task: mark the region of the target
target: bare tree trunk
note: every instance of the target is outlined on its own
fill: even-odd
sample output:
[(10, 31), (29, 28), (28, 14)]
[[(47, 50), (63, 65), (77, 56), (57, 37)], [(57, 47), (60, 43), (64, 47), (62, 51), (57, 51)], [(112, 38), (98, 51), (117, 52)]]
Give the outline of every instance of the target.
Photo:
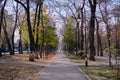
[(36, 24), (37, 22), (37, 18), (38, 8), (39, 4), (37, 2), (36, 6), (35, 15), (33, 28), (33, 32), (35, 33)]
[[(5, 1), (1, 10), (0, 21), (0, 39), (1, 37), (1, 31), (3, 22), (4, 10), (5, 6), (7, 2), (7, 0), (5, 0)], [(2, 54), (0, 50), (0, 57), (2, 57)]]
[(103, 48), (101, 39), (100, 34), (98, 39), (99, 41), (99, 45), (100, 47), (99, 46), (100, 50), (100, 56), (103, 56)]
[(26, 5), (27, 3), (26, 7), (25, 4), (24, 4), (20, 1), (18, 0), (14, 0), (23, 6), (26, 12), (27, 16), (27, 23), (29, 36), (30, 42), (30, 50), (31, 52), (35, 51), (35, 47), (34, 42), (35, 44), (34, 39), (34, 37), (32, 32), (33, 30), (32, 29), (30, 17), (30, 5), (29, 7), (30, 0), (26, 0)]
[[(13, 51), (15, 47), (14, 44), (14, 38), (15, 28), (16, 30), (15, 26), (14, 26), (12, 34), (12, 47)], [(14, 54), (14, 51), (13, 52)]]
[(14, 55), (13, 50), (11, 45), (10, 40), (8, 36), (7, 30), (6, 29), (7, 25), (6, 20), (4, 15), (4, 20), (3, 29), (7, 43), (9, 52), (10, 52), (10, 55)]
[(111, 68), (112, 64), (111, 59), (112, 55), (111, 57), (110, 46), (111, 46), (110, 39), (110, 30), (109, 25), (106, 26), (107, 36), (108, 47), (109, 51), (108, 49), (109, 55), (109, 65)]
[(30, 43), (30, 51), (35, 51), (34, 40), (34, 38), (32, 32), (32, 28), (30, 18), (30, 8), (29, 10), (30, 6), (29, 5), (30, 1), (29, 0), (25, 0), (27, 1), (27, 12), (26, 10), (27, 16), (27, 22), (29, 35)]
[(33, 28), (34, 35), (36, 35), (36, 39), (34, 40), (36, 40), (35, 45), (35, 58), (38, 59), (39, 59), (38, 50), (38, 27), (39, 25), (36, 26), (36, 24), (40, 22), (39, 21), (37, 22), (37, 17), (39, 16), (38, 13), (39, 3), (37, 3), (36, 6), (35, 16)]
[(104, 22), (106, 25), (107, 37), (107, 43), (109, 56), (109, 64), (110, 68), (112, 65), (111, 58), (110, 45), (111, 47), (110, 39), (111, 35), (110, 34), (110, 28), (108, 22), (108, 15), (107, 8), (107, 4), (106, 0), (105, 0), (104, 4), (105, 2), (104, 6), (105, 4), (104, 12), (105, 10), (105, 14), (103, 13), (101, 9), (100, 4), (99, 5), (99, 9), (102, 16), (102, 18)]
[(95, 61), (95, 56), (94, 58), (95, 54), (95, 50), (94, 43), (94, 38), (95, 24), (95, 15), (97, 2), (96, 0), (88, 0), (90, 5), (91, 13), (90, 23), (89, 28), (89, 42), (90, 56), (90, 60)]
[(97, 41), (97, 55), (99, 56), (103, 56), (103, 50), (102, 45), (101, 38), (99, 34), (99, 22), (96, 17), (96, 22), (97, 24), (96, 29)]
[(1, 10), (0, 21), (0, 39), (1, 37), (1, 32), (3, 21), (4, 11), (5, 5), (6, 7), (7, 0), (5, 0), (3, 6)]
[[(88, 58), (87, 53), (88, 55), (88, 46), (87, 42), (88, 44), (87, 37), (87, 31), (86, 18), (86, 10), (84, 10), (85, 17), (84, 15), (85, 21), (84, 32), (85, 32), (84, 39), (85, 51), (85, 57)], [(87, 61), (87, 60), (86, 59), (86, 61)]]
[(40, 20), (41, 10), (43, 3), (41, 1), (39, 4), (38, 17), (37, 23), (36, 34), (36, 49), (38, 52), (39, 48), (38, 50), (39, 46), (38, 42), (39, 38), (39, 32)]
[[(15, 23), (12, 34), (12, 49), (14, 50), (15, 46), (14, 45), (14, 34), (17, 27), (18, 14), (18, 4), (17, 2), (15, 13), (16, 11), (15, 19)], [(15, 51), (13, 51), (13, 52), (14, 52)]]
[(81, 39), (80, 44), (80, 50), (83, 51), (84, 50), (83, 46), (84, 48), (83, 44), (84, 46), (84, 40), (83, 27), (84, 19), (84, 15), (83, 11), (85, 3), (85, 0), (84, 0), (81, 10), (81, 36), (80, 41)]
[(19, 44), (19, 54), (23, 54), (22, 41), (22, 33), (20, 28), (19, 33), (20, 37)]
[(87, 28), (85, 26), (85, 39), (84, 37), (85, 41), (84, 39), (85, 47), (85, 57), (87, 57), (88, 50), (87, 49)]
[(36, 42), (35, 43), (36, 55), (37, 53), (36, 57), (37, 58), (39, 58), (37, 52), (38, 54), (39, 50), (39, 42), (38, 44), (39, 38), (39, 32), (40, 20), (41, 11), (42, 9), (41, 10), (43, 3), (41, 0), (38, 4), (39, 4), (38, 7), (38, 11), (35, 12), (38, 12), (38, 16), (36, 29)]
[(44, 36), (45, 32), (45, 29), (43, 21), (43, 13), (41, 9), (42, 20), (41, 18), (42, 30), (42, 40), (41, 51), (41, 55), (40, 53), (41, 57), (43, 53), (44, 55), (44, 51), (45, 47), (44, 44), (45, 40), (44, 42), (45, 34)]
[(115, 37), (115, 47), (116, 49), (120, 49), (119, 45), (120, 47), (120, 43), (119, 40), (120, 42), (119, 38), (118, 34), (119, 36), (118, 31), (119, 29), (116, 25), (115, 27), (115, 34), (116, 32)]
[(75, 37), (76, 47), (75, 52), (76, 50), (76, 55), (78, 55), (79, 45), (79, 36), (78, 38), (79, 34), (79, 24), (78, 20), (76, 24), (76, 28)]
[(84, 43), (84, 39), (83, 28), (83, 21), (81, 24), (81, 32), (80, 45), (80, 50), (83, 51), (84, 50), (83, 46), (84, 47), (83, 45)]

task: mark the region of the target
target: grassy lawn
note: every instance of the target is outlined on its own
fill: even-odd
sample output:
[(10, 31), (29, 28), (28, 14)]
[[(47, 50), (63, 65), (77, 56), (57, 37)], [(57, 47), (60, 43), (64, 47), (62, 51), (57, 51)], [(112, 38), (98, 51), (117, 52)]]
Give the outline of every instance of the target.
[(79, 67), (93, 80), (120, 80), (120, 74), (118, 75), (116, 74), (117, 72), (109, 67)]
[(70, 54), (72, 55), (68, 55), (69, 58), (73, 60), (81, 60), (83, 59), (79, 56), (77, 56)]
[[(89, 65), (89, 67), (85, 67), (83, 64), (83, 66), (79, 66), (83, 71), (84, 72), (92, 79), (90, 80), (120, 80), (120, 76), (119, 78), (120, 74), (118, 75), (117, 76), (117, 71), (112, 69), (112, 68), (105, 66), (107, 67), (99, 65), (102, 63), (108, 63), (106, 61), (102, 60), (97, 60), (95, 61), (89, 61), (88, 60), (89, 64), (93, 65), (92, 64), (94, 65), (90, 67)], [(70, 54), (66, 54), (68, 58), (69, 58), (75, 63), (84, 64), (85, 60), (80, 57), (81, 56), (77, 56)], [(98, 63), (98, 66), (94, 66), (95, 63), (97, 65)]]

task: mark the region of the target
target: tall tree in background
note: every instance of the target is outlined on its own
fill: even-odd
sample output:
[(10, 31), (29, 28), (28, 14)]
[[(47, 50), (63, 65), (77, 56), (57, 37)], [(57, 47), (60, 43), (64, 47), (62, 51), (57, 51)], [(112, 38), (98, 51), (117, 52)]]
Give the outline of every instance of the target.
[(10, 55), (14, 55), (14, 54), (11, 43), (9, 37), (7, 30), (7, 23), (5, 15), (4, 14), (3, 21), (4, 22), (2, 26), (5, 36), (6, 41), (8, 46), (8, 49), (10, 53)]
[(14, 0), (23, 6), (26, 12), (27, 18), (27, 23), (29, 36), (30, 42), (30, 49), (31, 53), (33, 51), (35, 51), (35, 47), (34, 42), (35, 44), (34, 40), (34, 37), (32, 31), (33, 31), (32, 28), (30, 17), (30, 0), (26, 0), (26, 7), (25, 4), (18, 0)]
[(83, 26), (85, 19), (84, 18), (84, 14), (83, 9), (84, 11), (85, 1), (87, 0), (83, 0), (83, 3), (80, 9), (81, 13), (81, 32), (80, 36), (81, 34), (80, 39), (80, 50), (83, 51), (84, 49), (84, 45), (83, 47), (84, 43), (84, 38), (83, 27), (85, 26)]
[[(5, 1), (2, 7), (0, 15), (0, 40), (1, 38), (1, 31), (3, 23), (4, 11), (7, 0), (5, 0)], [(2, 53), (0, 53), (0, 57), (2, 57)], [(0, 3), (2, 2), (1, 0)]]
[[(5, 0), (0, 13), (0, 39), (1, 37), (1, 29), (3, 22), (4, 11), (7, 1), (8, 0)], [(0, 0), (0, 4), (2, 1), (4, 0)]]
[(115, 19), (115, 23), (113, 33), (115, 41), (115, 47), (116, 49), (120, 49), (120, 4), (118, 4), (113, 8), (112, 13)]
[(76, 24), (72, 23), (74, 21), (72, 17), (69, 17), (66, 22), (66, 25), (63, 36), (64, 36), (63, 40), (64, 44), (65, 45), (68, 52), (73, 53), (75, 46), (76, 48), (75, 44), (72, 43), (75, 43), (75, 34), (76, 36), (75, 32), (76, 33), (74, 29), (74, 25)]
[(94, 38), (95, 24), (95, 15), (97, 2), (96, 0), (88, 0), (89, 2), (91, 14), (89, 28), (89, 42), (90, 56), (90, 60), (95, 61), (95, 51), (94, 42)]
[[(8, 0), (5, 0), (3, 6), (1, 10), (1, 15), (0, 28), (0, 33), (1, 35), (1, 31), (2, 27), (5, 35), (5, 37), (8, 47), (8, 49), (10, 53), (10, 55), (14, 55), (12, 47), (10, 40), (8, 36), (9, 36), (6, 28), (7, 28), (7, 24), (5, 14), (5, 8), (7, 1)], [(0, 52), (0, 56), (2, 56), (2, 54)], [(0, 35), (0, 37), (1, 37), (1, 36)]]
[[(83, 44), (84, 44), (83, 23), (84, 23), (84, 15), (83, 14), (84, 5), (85, 5), (85, 0), (83, 0), (83, 2), (79, 3), (79, 1), (75, 1), (75, 0), (68, 0), (69, 3), (72, 4), (72, 8), (71, 5), (67, 5), (67, 6), (70, 10), (72, 14), (72, 16), (76, 23), (76, 29), (75, 29), (76, 30), (76, 36), (75, 36), (75, 46), (77, 47), (75, 48), (76, 54), (78, 54), (78, 52), (80, 50), (82, 51), (83, 50)], [(80, 25), (80, 21), (81, 21), (81, 25)], [(79, 3), (79, 4), (78, 3)]]
[[(111, 55), (110, 49), (111, 45), (110, 38), (111, 38), (111, 34), (109, 22), (109, 16), (107, 4), (110, 0), (103, 0), (105, 1), (100, 0), (99, 4), (99, 8), (104, 24), (105, 22), (106, 28), (106, 30), (107, 34), (106, 32), (107, 40), (107, 44), (109, 56), (109, 66), (111, 67), (112, 66), (111, 59), (112, 56)], [(102, 7), (104, 8), (102, 10), (101, 5), (101, 4), (103, 3)]]
[(35, 48), (36, 58), (40, 58), (38, 57), (38, 53), (40, 49), (39, 45), (40, 46), (38, 42), (39, 42), (39, 34), (40, 30), (39, 32), (40, 26), (41, 22), (40, 24), (41, 16), (41, 15), (43, 4), (43, 0), (34, 0), (33, 3), (34, 1), (36, 6), (35, 8), (35, 12), (34, 16), (35, 14), (34, 19), (33, 27), (33, 31), (35, 38), (34, 36), (35, 44)]
[[(26, 29), (26, 33), (22, 33), (24, 32), (23, 28), (28, 28), (27, 27), (23, 25), (26, 23), (26, 19), (24, 18), (26, 18), (26, 14), (22, 15), (24, 16), (18, 16), (18, 23), (19, 33), (20, 39), (19, 37), (18, 49), (19, 53), (23, 54), (21, 53), (23, 53), (23, 48), (22, 43), (25, 44), (26, 48), (25, 48), (28, 52), (28, 43), (31, 41), (27, 40), (22, 41), (23, 37), (22, 38), (23, 34), (26, 36), (25, 39), (28, 39), (28, 35), (25, 34), (29, 32), (27, 32), (29, 30), (27, 29)], [(17, 14), (20, 15), (20, 12)], [(19, 7), (19, 9), (20, 9), (20, 8)]]
[[(37, 16), (38, 16), (37, 20), (36, 29), (36, 38), (35, 41), (36, 39), (35, 44), (36, 50), (38, 53), (39, 49), (39, 43), (38, 45), (39, 39), (39, 32), (40, 22), (40, 18), (42, 13), (43, 1), (41, 0), (36, 4), (40, 4), (38, 6), (38, 11), (35, 12), (38, 12)], [(41, 54), (42, 54), (42, 53), (41, 52)]]
[(18, 2), (15, 7), (15, 5), (13, 6), (15, 11), (15, 20), (13, 29), (12, 34), (12, 49), (14, 50), (15, 47), (14, 44), (15, 46), (14, 41), (15, 35), (15, 31), (17, 27), (18, 17)]
[(99, 33), (99, 21), (96, 16), (96, 29), (97, 41), (97, 55), (99, 56), (103, 56), (103, 49), (102, 44), (101, 37)]

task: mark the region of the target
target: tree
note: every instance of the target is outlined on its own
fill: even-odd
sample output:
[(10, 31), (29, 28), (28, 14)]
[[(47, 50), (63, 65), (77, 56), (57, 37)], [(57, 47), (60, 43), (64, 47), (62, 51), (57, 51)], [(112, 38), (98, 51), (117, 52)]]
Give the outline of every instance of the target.
[[(7, 23), (6, 19), (5, 8), (7, 1), (8, 0), (5, 0), (3, 6), (1, 10), (1, 15), (0, 28), (0, 39), (1, 37), (1, 31), (2, 27), (5, 35), (5, 37), (8, 47), (8, 49), (10, 53), (10, 55), (14, 55), (11, 43), (9, 37), (8, 33), (6, 27), (7, 29)], [(0, 55), (1, 56), (2, 56), (1, 52)]]
[[(4, 10), (7, 2), (7, 0), (5, 0), (5, 1), (2, 7), (0, 15), (0, 38), (1, 36), (1, 29), (3, 21)], [(0, 4), (2, 2), (1, 0)]]
[(35, 37), (36, 35), (35, 44), (36, 51), (38, 51), (38, 44), (39, 36), (38, 38), (40, 23), (41, 25), (40, 21), (42, 12), (43, 4), (43, 0), (37, 0), (39, 1), (35, 1), (36, 6), (35, 13), (34, 22), (33, 29), (34, 27), (33, 31), (36, 33)]
[(72, 53), (75, 49), (76, 47), (74, 46), (76, 46), (75, 42), (76, 44), (75, 39), (75, 35), (74, 24), (73, 22), (72, 24), (73, 20), (70, 16), (67, 20), (67, 22), (63, 35), (64, 36), (63, 41), (65, 45), (65, 47), (66, 47), (68, 52)]
[(43, 1), (41, 0), (37, 0), (39, 1), (35, 1), (36, 7), (35, 12), (34, 16), (35, 14), (33, 27), (33, 31), (35, 38), (34, 36), (35, 42), (35, 48), (36, 58), (39, 58), (37, 53), (40, 51), (39, 45), (38, 41), (39, 43), (39, 28), (41, 23), (40, 22), (42, 11), (43, 5)]
[(84, 14), (83, 10), (85, 5), (85, 0), (83, 0), (83, 3), (80, 10), (81, 10), (81, 35), (80, 46), (80, 50), (83, 51), (84, 49), (83, 50), (84, 46), (83, 48), (84, 42), (84, 36), (83, 29), (84, 25), (83, 25), (85, 20), (84, 21), (84, 17), (85, 19)]
[(27, 23), (29, 35), (30, 43), (30, 50), (31, 52), (35, 51), (34, 39), (32, 31), (33, 30), (32, 27), (30, 17), (30, 5), (29, 7), (30, 0), (26, 0), (26, 7), (25, 4), (18, 0), (14, 0), (23, 6), (26, 12), (27, 18)]
[[(107, 38), (107, 44), (109, 56), (109, 66), (111, 67), (112, 66), (111, 59), (112, 56), (111, 55), (110, 49), (111, 45), (110, 38), (111, 38), (111, 34), (109, 22), (109, 17), (107, 5), (107, 2), (109, 2), (109, 0), (103, 0), (105, 1), (100, 0), (99, 4), (99, 8), (103, 21), (104, 22), (106, 26)], [(100, 3), (103, 3), (104, 5), (104, 9), (102, 11)]]
[(84, 49), (84, 44), (83, 46), (84, 42), (84, 37), (83, 28), (84, 18), (84, 14), (83, 10), (85, 5), (85, 1), (87, 0), (81, 0), (82, 2), (77, 1), (73, 0), (66, 0), (70, 3), (65, 5), (67, 6), (65, 7), (69, 7), (68, 8), (71, 12), (73, 18), (76, 22), (76, 32), (75, 30), (76, 34), (75, 38), (76, 40), (76, 50), (75, 48), (76, 54), (78, 54), (78, 50), (79, 50), (83, 51)]
[(119, 43), (120, 39), (120, 4), (117, 5), (113, 8), (112, 13), (115, 19), (114, 18), (115, 22), (112, 33), (110, 34), (113, 35), (115, 35), (110, 37), (113, 37), (115, 43), (115, 47), (116, 49), (120, 49), (120, 41)]
[[(26, 47), (27, 51), (28, 51), (28, 44), (30, 44), (28, 32), (27, 26), (26, 23), (27, 25), (26, 21), (25, 17), (26, 19), (26, 14), (21, 14), (21, 12), (18, 13), (19, 17), (18, 15), (18, 28), (17, 28), (19, 31), (19, 38), (18, 42), (19, 40), (18, 45), (18, 49), (19, 53), (21, 53), (22, 55), (23, 51), (23, 45), (22, 47), (23, 43)], [(19, 8), (19, 12), (20, 11), (21, 8)], [(24, 35), (23, 36), (23, 34), (24, 34)]]
[(46, 28), (45, 31), (45, 38), (44, 45), (46, 49), (46, 55), (48, 55), (50, 51), (51, 53), (57, 46), (58, 40), (55, 30), (57, 29), (55, 27), (51, 26), (47, 25), (49, 26), (44, 27)]
[(14, 55), (14, 54), (10, 40), (8, 36), (8, 33), (6, 27), (7, 29), (7, 24), (5, 16), (3, 17), (4, 19), (3, 20), (4, 22), (2, 27), (4, 32), (6, 41), (8, 46), (8, 49), (10, 53), (10, 55)]
[[(4, 4), (1, 10), (0, 19), (0, 39), (1, 37), (1, 29), (3, 22), (4, 12), (5, 6), (7, 2), (7, 0), (5, 0)], [(2, 57), (2, 53), (0, 53), (0, 57)], [(2, 2), (2, 1), (1, 0), (1, 2)]]
[(14, 4), (14, 9), (16, 14), (15, 15), (15, 20), (14, 27), (12, 33), (12, 47), (13, 51), (15, 47), (14, 44), (15, 46), (14, 41), (14, 36), (15, 38), (14, 34), (15, 36), (15, 31), (17, 27), (18, 17), (18, 4), (17, 2), (16, 7)]
[(96, 29), (97, 41), (97, 55), (99, 56), (103, 56), (103, 50), (101, 38), (99, 32), (99, 22), (97, 18), (96, 19)]
[[(0, 39), (1, 37), (1, 28), (3, 20), (4, 9), (7, 1), (5, 1), (0, 13)], [(1, 3), (1, 2), (4, 0), (0, 0), (0, 5)]]
[(89, 42), (90, 56), (90, 60), (96, 61), (95, 60), (95, 56), (94, 58), (95, 54), (95, 50), (94, 43), (94, 38), (95, 24), (95, 15), (97, 2), (96, 0), (88, 0), (89, 2), (91, 14), (89, 28)]

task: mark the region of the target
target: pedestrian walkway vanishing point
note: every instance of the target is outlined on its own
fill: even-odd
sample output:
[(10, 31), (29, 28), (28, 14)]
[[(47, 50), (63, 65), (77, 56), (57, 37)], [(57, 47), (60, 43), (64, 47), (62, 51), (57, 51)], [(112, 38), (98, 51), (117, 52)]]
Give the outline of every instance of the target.
[(64, 54), (56, 54), (56, 55), (51, 62), (44, 70), (36, 80), (90, 80), (81, 70), (76, 67), (78, 66), (76, 66), (72, 63), (70, 59), (66, 58)]

